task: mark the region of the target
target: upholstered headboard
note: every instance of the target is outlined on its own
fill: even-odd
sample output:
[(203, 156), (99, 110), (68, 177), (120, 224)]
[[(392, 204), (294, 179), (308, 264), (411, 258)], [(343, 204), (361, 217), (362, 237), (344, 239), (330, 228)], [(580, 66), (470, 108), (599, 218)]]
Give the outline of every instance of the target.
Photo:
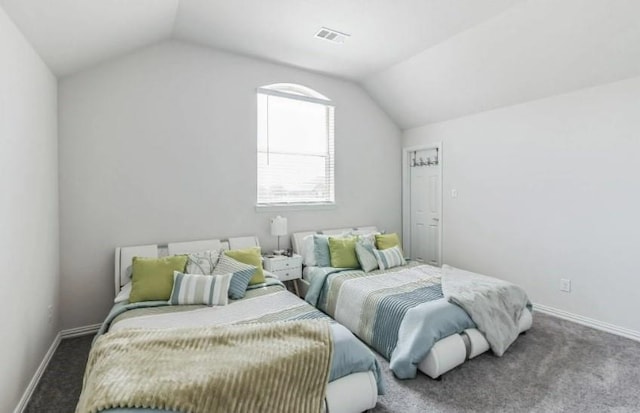
[(149, 245), (122, 247), (116, 248), (115, 255), (115, 293), (118, 294), (123, 286), (131, 280), (131, 267), (133, 257), (151, 257), (153, 258), (172, 255), (184, 254), (217, 249), (224, 249), (222, 250), (242, 248), (253, 246), (259, 246), (259, 242), (257, 237), (250, 236), (248, 237), (239, 237), (231, 238), (227, 241), (222, 241), (218, 239), (204, 240), (184, 242), (178, 242), (161, 245), (157, 244)]
[(296, 254), (300, 254), (303, 244), (303, 240), (306, 236), (314, 234), (337, 235), (347, 232), (351, 232), (355, 234), (362, 233), (374, 232), (378, 231), (377, 227), (373, 226), (364, 226), (360, 227), (354, 227), (334, 229), (321, 230), (309, 231), (297, 232), (292, 234), (292, 244), (293, 250)]

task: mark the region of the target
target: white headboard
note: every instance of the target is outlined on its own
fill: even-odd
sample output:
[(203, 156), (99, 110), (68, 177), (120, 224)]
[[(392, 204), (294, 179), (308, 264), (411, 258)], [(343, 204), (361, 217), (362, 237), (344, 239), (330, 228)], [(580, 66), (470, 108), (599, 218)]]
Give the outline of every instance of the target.
[(237, 237), (224, 241), (217, 239), (170, 243), (165, 245), (160, 245), (156, 244), (150, 245), (122, 247), (116, 248), (115, 253), (115, 293), (118, 294), (123, 286), (131, 280), (131, 267), (133, 257), (148, 257), (155, 258), (163, 256), (182, 254), (186, 254), (203, 251), (218, 249), (228, 250), (230, 247), (235, 248), (242, 248), (252, 246), (259, 246), (259, 242), (257, 237)]
[(303, 240), (306, 236), (314, 234), (337, 235), (347, 232), (352, 232), (355, 236), (359, 233), (365, 233), (376, 232), (378, 231), (377, 227), (373, 226), (364, 226), (362, 227), (356, 227), (333, 229), (321, 230), (309, 231), (297, 232), (292, 234), (292, 244), (293, 250), (296, 254), (300, 254), (303, 244)]

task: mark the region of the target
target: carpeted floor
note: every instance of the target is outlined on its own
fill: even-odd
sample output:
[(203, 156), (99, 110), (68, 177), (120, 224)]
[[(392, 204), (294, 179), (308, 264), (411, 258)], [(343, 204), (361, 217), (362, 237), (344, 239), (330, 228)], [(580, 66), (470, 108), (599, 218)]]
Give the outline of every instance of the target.
[[(400, 381), (395, 379), (388, 369), (388, 363), (380, 357), (387, 384), (387, 394), (380, 397), (374, 413), (409, 413), (418, 412), (441, 413), (484, 412), (599, 412), (631, 413), (640, 412), (640, 343), (537, 313), (534, 319), (534, 327), (525, 335), (520, 337), (501, 359), (486, 353), (444, 375), (441, 381), (432, 380), (423, 375), (413, 380)], [(85, 365), (92, 336), (63, 340), (26, 408), (26, 413), (73, 413), (80, 392)]]
[(380, 358), (385, 372), (389, 392), (380, 398), (377, 406), (372, 412), (400, 412), (404, 413), (423, 412), (435, 413), (472, 412), (568, 412), (593, 413), (598, 412), (635, 413), (640, 412), (640, 343), (552, 317), (536, 313), (533, 327), (527, 334), (520, 337), (500, 359), (489, 352), (465, 363), (443, 376), (441, 381), (434, 381), (421, 374), (415, 380), (403, 381), (395, 379), (388, 369), (388, 363)]
[(73, 413), (80, 395), (85, 366), (94, 335), (62, 340), (36, 388), (26, 408), (24, 413)]

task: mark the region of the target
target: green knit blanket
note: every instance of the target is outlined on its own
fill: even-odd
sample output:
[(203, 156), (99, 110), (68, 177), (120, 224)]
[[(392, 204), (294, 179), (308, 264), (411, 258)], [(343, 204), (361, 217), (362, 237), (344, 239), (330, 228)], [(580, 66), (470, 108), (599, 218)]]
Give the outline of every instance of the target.
[(326, 321), (306, 321), (297, 321), (221, 326), (201, 328), (144, 330), (130, 329), (105, 334), (96, 340), (89, 355), (81, 394), (76, 413), (92, 413), (111, 408), (151, 408), (193, 413), (233, 412), (240, 413), (277, 412), (316, 413), (322, 411), (333, 349), (330, 327)]

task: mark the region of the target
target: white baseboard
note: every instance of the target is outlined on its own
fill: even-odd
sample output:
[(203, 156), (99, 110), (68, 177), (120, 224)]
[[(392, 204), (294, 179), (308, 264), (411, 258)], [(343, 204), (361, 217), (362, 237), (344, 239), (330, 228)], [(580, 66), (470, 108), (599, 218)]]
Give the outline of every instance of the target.
[(14, 413), (22, 413), (26, 407), (37, 385), (59, 345), (62, 339), (76, 337), (96, 333), (102, 324), (96, 324), (70, 329), (59, 331), (35, 373), (14, 411)]
[(60, 338), (63, 339), (82, 336), (95, 333), (99, 330), (101, 324), (92, 324), (94, 325), (89, 325), (75, 328), (71, 329), (63, 330), (60, 333)]
[(596, 329), (617, 335), (637, 341), (640, 341), (640, 332), (597, 320), (572, 313), (552, 307), (547, 306), (540, 304), (534, 304), (533, 306), (534, 310), (546, 314), (570, 321)]
[(51, 359), (58, 347), (61, 340), (61, 334), (57, 333), (51, 345), (27, 387), (13, 413), (22, 413), (26, 407), (39, 381), (46, 369)]

